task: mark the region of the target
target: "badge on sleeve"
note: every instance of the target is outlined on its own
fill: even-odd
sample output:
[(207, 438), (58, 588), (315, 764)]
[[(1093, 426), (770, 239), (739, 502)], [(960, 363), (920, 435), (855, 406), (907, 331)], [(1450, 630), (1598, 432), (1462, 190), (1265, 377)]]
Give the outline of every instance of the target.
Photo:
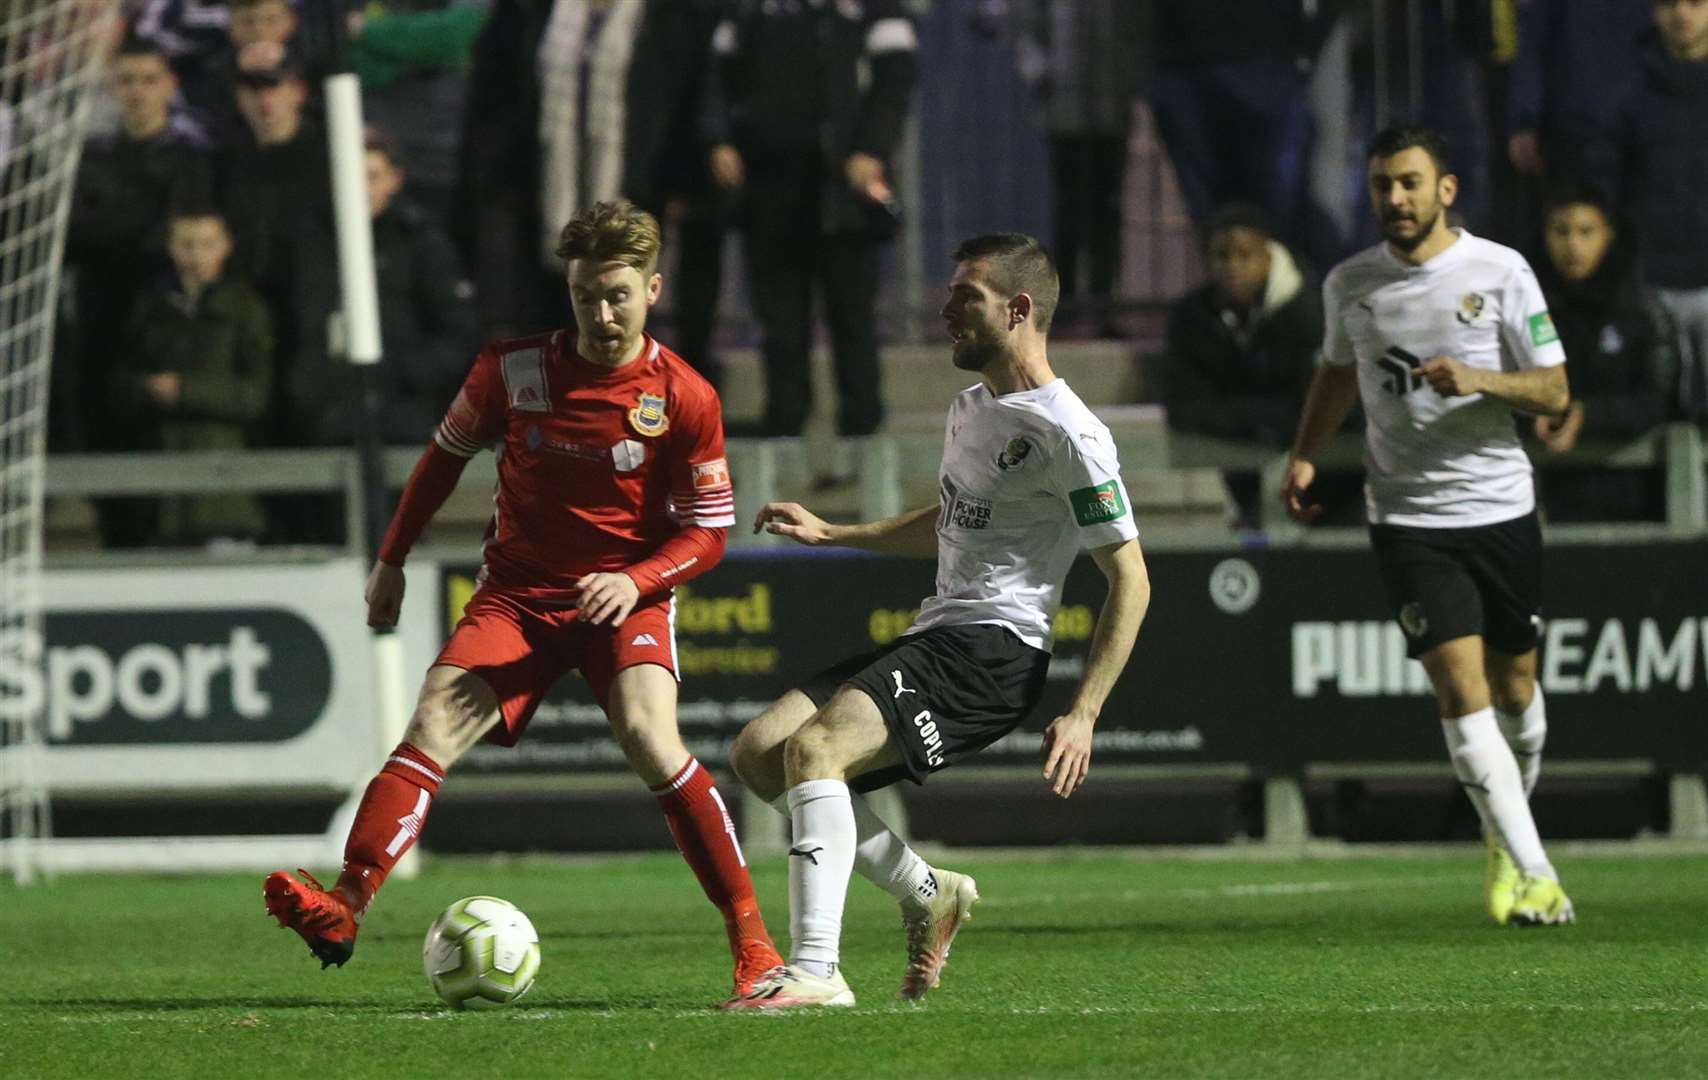
[(668, 430), (669, 419), (665, 412), (666, 404), (666, 397), (642, 392), (637, 405), (628, 412), (628, 418), (635, 431), (643, 436), (652, 437), (660, 436)]
[(1095, 486), (1074, 490), (1069, 493), (1070, 501), (1078, 526), (1085, 527), (1116, 521), (1126, 515), (1127, 508), (1122, 497), (1119, 482), (1111, 480)]

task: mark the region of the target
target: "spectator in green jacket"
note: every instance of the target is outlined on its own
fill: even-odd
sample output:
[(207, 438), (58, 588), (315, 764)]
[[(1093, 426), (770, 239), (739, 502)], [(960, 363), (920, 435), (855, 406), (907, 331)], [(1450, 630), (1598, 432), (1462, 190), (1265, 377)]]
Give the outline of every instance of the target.
[(462, 124), (473, 45), (487, 19), (490, 0), (375, 0), (350, 16), (350, 63), (361, 80), (365, 121), (391, 135), (399, 156), (397, 163), (409, 177), (408, 195), (449, 228), (461, 228), (454, 197), (458, 173)]
[[(181, 208), (170, 215), (167, 246), (174, 272), (169, 279), (141, 294), (123, 334), (127, 363), (119, 372), (116, 388), (125, 406), (136, 409), (150, 421), (156, 447), (171, 451), (240, 449), (246, 445), (245, 431), (267, 408), (273, 356), (273, 337), (265, 304), (250, 286), (224, 273), (233, 243), (224, 219), (213, 209)], [(253, 496), (235, 493), (203, 496), (174, 496), (162, 502), (158, 541), (167, 545), (199, 545), (214, 541), (255, 539), (263, 529), (260, 509)]]

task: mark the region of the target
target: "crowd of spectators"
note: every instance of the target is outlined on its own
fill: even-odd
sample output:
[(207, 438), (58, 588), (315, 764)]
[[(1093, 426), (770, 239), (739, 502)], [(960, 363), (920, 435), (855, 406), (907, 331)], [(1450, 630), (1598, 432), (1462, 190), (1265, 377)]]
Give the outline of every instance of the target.
[[(317, 92), (338, 32), (361, 82), (371, 133), (365, 150), (385, 337), (383, 438), (408, 445), (426, 437), (481, 340), (555, 326), (566, 319), (555, 227), (582, 204), (623, 195), (656, 213), (669, 229), (670, 342), (716, 384), (725, 377), (715, 330), (727, 235), (740, 234), (764, 371), (765, 411), (750, 435), (799, 436), (812, 408), (809, 362), (817, 306), (835, 357), (838, 433), (867, 436), (885, 423), (876, 311), (882, 253), (915, 193), (897, 189), (895, 162), (919, 79), (919, 43), (921, 0), (375, 0), (338, 26), (311, 20), (289, 0), (126, 0), (127, 21), (77, 180), (68, 238), (50, 439), (58, 450), (323, 446), (347, 443), (359, 422), (357, 396), (337, 350), (339, 302), (326, 138)], [(939, 0), (1005, 40), (1049, 148), (1052, 238), (1063, 275), (1063, 323), (1095, 336), (1121, 333), (1121, 203), (1136, 103), (1147, 104), (1202, 242), (1208, 280), (1172, 303), (1153, 383), (1176, 430), (1279, 448), (1288, 440), (1321, 338), (1320, 274), (1369, 238), (1356, 227), (1359, 183), (1346, 153), (1324, 173), (1321, 149), (1338, 122), (1405, 110), (1380, 51), (1407, 27), (1415, 110), (1456, 135), (1467, 224), (1527, 251), (1546, 290), (1570, 358), (1575, 401), (1566, 417), (1533, 423), (1538, 454), (1568, 453), (1583, 440), (1630, 439), (1672, 417), (1708, 420), (1708, 198), (1694, 179), (1708, 170), (1708, 0), (1398, 0), (1382, 22), (1350, 0)], [(96, 508), (105, 545), (325, 539), (325, 515), (286, 496), (170, 503), (104, 498)], [(1651, 482), (1588, 470), (1548, 471), (1544, 501), (1556, 518), (1657, 516), (1661, 495)], [(1326, 115), (1312, 75), (1334, 53), (1348, 72), (1337, 113)], [(1255, 477), (1229, 477), (1238, 519), (1257, 518)]]

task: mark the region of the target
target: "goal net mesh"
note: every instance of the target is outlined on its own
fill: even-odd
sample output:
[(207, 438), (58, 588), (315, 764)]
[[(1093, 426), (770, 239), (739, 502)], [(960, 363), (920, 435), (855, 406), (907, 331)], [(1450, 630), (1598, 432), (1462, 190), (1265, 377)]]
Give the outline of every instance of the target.
[(38, 844), (49, 832), (41, 724), (45, 711), (41, 582), (44, 463), (50, 369), (61, 260), (74, 176), (90, 109), (102, 86), (104, 62), (118, 28), (119, 0), (0, 0), (0, 868), (27, 882), (38, 870)]

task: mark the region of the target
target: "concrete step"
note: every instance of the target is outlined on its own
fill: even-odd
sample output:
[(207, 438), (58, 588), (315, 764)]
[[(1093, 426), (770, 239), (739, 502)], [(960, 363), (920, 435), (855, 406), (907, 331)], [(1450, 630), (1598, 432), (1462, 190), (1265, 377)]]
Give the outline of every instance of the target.
[[(892, 415), (929, 407), (945, 409), (955, 394), (976, 382), (978, 376), (955, 368), (950, 361), (950, 347), (946, 340), (937, 344), (887, 344), (879, 354), (886, 407)], [(1131, 341), (1096, 340), (1052, 343), (1049, 352), (1052, 366), (1090, 406), (1122, 404), (1140, 401), (1140, 369), (1133, 359), (1138, 347)], [(763, 371), (758, 349), (728, 349), (721, 353), (727, 371), (722, 392), (725, 422), (758, 422), (764, 411)], [(826, 424), (833, 412), (835, 393), (830, 349), (820, 346), (812, 356), (816, 424)]]

